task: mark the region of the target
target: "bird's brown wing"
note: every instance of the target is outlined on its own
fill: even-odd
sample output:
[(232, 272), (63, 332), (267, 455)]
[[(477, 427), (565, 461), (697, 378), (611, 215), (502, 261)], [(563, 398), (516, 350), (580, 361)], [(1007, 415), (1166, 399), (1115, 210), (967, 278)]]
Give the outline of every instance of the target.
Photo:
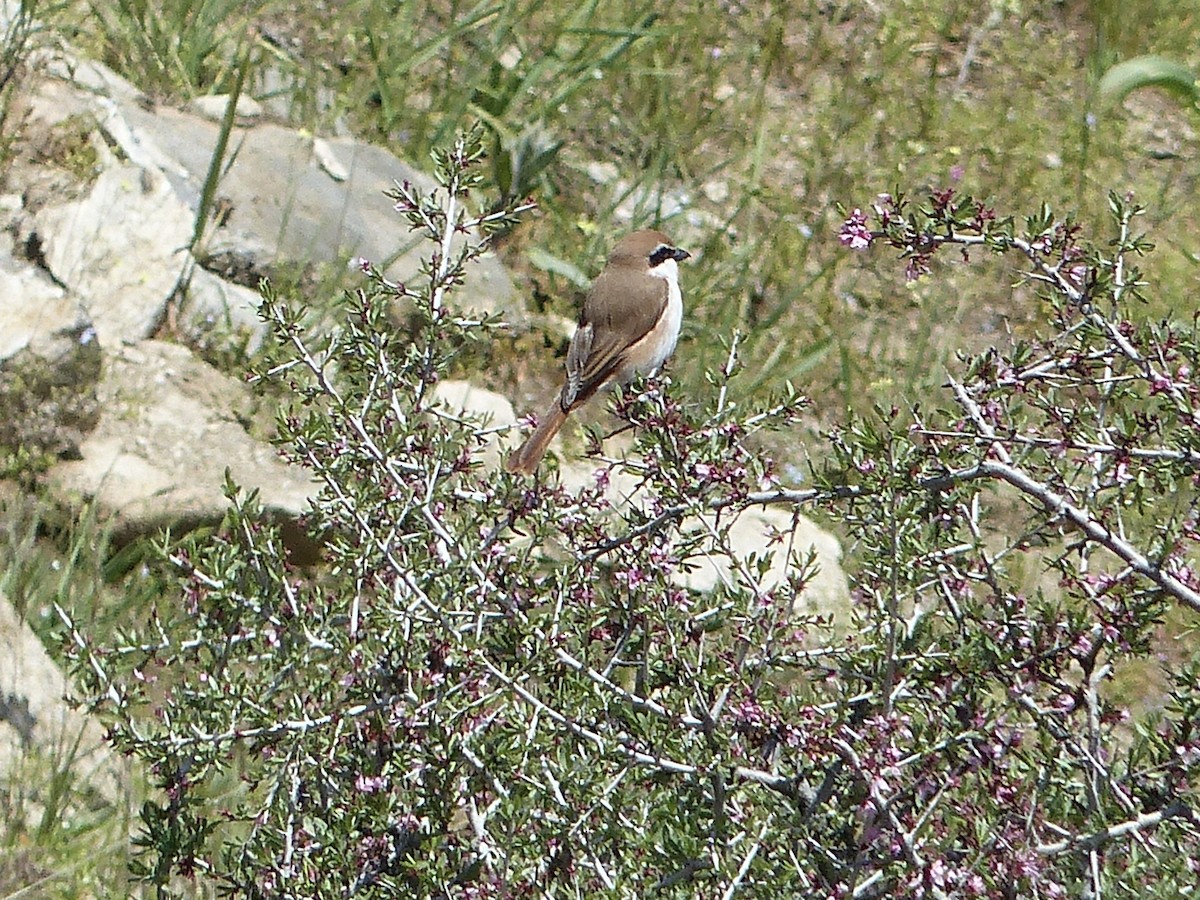
[[(646, 277), (640, 273), (613, 272), (606, 269), (597, 279), (584, 305), (580, 323), (569, 349), (567, 363), (567, 380), (561, 396), (561, 404), (565, 410), (572, 410), (587, 400), (617, 374), (625, 360), (626, 351), (654, 328), (666, 308), (668, 297), (668, 285), (664, 279)], [(603, 309), (595, 300), (598, 293), (603, 293), (605, 300)]]

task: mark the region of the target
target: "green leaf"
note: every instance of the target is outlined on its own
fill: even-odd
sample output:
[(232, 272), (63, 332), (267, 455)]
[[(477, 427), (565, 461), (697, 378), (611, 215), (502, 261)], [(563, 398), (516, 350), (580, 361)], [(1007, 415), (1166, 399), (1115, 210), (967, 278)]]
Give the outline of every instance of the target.
[(540, 248), (533, 247), (527, 252), (530, 263), (539, 269), (563, 277), (581, 289), (587, 290), (590, 282), (586, 275), (575, 265)]
[(1119, 103), (1126, 95), (1135, 90), (1147, 87), (1159, 87), (1195, 102), (1200, 96), (1197, 91), (1196, 76), (1185, 66), (1173, 60), (1157, 56), (1140, 56), (1117, 64), (1110, 68), (1100, 80), (1099, 91), (1102, 105), (1106, 107)]

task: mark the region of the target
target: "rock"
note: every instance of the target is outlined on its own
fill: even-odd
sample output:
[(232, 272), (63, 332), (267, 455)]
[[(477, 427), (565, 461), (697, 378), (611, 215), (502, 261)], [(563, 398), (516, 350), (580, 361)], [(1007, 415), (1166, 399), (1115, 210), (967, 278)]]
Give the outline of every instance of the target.
[(79, 303), (32, 266), (19, 262), (6, 254), (0, 256), (0, 364), (32, 345), (36, 346), (63, 330), (64, 324), (72, 329), (87, 322)]
[(730, 195), (730, 189), (727, 181), (721, 180), (713, 180), (703, 184), (701, 190), (705, 197), (711, 202), (717, 204), (722, 204), (727, 201)]
[[(271, 65), (265, 58), (256, 67), (255, 86), (258, 100), (263, 106), (265, 115), (279, 121), (289, 121), (295, 117), (296, 73), (294, 65), (286, 63)], [(332, 117), (331, 134), (339, 136), (349, 136), (352, 130), (337, 110), (344, 109), (344, 97), (338, 93), (336, 84), (326, 85), (318, 82), (309, 84), (305, 92), (305, 103), (310, 112), (325, 121)]]
[(26, 769), (22, 762), (29, 754), (40, 754), (53, 761), (55, 778), (68, 771), (75, 777), (68, 784), (78, 792), (93, 791), (109, 802), (119, 801), (126, 781), (123, 763), (107, 749), (102, 728), (94, 721), (72, 707), (65, 699), (71, 692), (67, 681), (30, 628), (23, 622), (5, 596), (0, 592), (0, 643), (5, 649), (0, 655), (0, 780), (6, 781)]
[(179, 304), (178, 327), (194, 345), (210, 340), (214, 332), (229, 336), (239, 351), (251, 355), (260, 348), (268, 327), (257, 315), (261, 297), (257, 291), (224, 279), (206, 270), (196, 267), (193, 271)]
[(338, 182), (343, 182), (349, 179), (351, 173), (338, 157), (336, 149), (326, 140), (321, 138), (315, 138), (313, 142), (313, 149), (314, 157), (322, 171)]
[(84, 435), (96, 426), (100, 414), (96, 390), (100, 372), (100, 349), (96, 334), (79, 302), (33, 267), (0, 253), (0, 447), (77, 458)]
[[(230, 99), (228, 93), (195, 97), (187, 105), (188, 110), (209, 120), (217, 122), (223, 121)], [(263, 117), (263, 106), (248, 95), (243, 94), (238, 97), (235, 109), (235, 120), (240, 124), (249, 124)]]
[[(751, 508), (742, 512), (727, 531), (729, 552), (720, 549), (714, 540), (709, 546), (709, 556), (692, 559), (697, 565), (691, 572), (681, 573), (678, 580), (689, 588), (701, 591), (711, 591), (720, 585), (737, 583), (746, 588), (744, 573), (734, 562), (771, 550), (773, 554), (769, 568), (759, 576), (752, 565), (749, 571), (755, 571), (758, 587), (768, 592), (785, 583), (797, 568), (788, 557), (789, 549), (795, 559), (803, 563), (811, 553), (815, 555), (816, 573), (804, 587), (792, 612), (796, 615), (838, 615), (849, 609), (849, 591), (847, 578), (841, 566), (841, 548), (838, 539), (801, 514), (794, 516), (785, 509), (767, 506)], [(684, 526), (688, 530), (704, 529), (708, 534), (715, 517), (705, 516), (705, 524), (691, 519)], [(776, 537), (784, 538), (771, 544)]]
[(509, 45), (500, 55), (497, 60), (504, 69), (510, 71), (516, 68), (524, 57), (520, 49), (515, 45)]
[[(621, 198), (613, 211), (614, 218), (629, 224), (649, 212), (653, 214), (654, 219), (669, 223), (672, 218), (679, 216), (691, 207), (692, 200), (691, 195), (681, 188), (669, 189), (661, 185), (630, 185), (623, 181), (618, 181), (614, 189), (614, 197)], [(680, 235), (672, 234), (677, 240), (681, 240)]]
[(45, 72), (59, 81), (70, 84), (81, 90), (74, 92), (82, 96), (91, 95), (134, 102), (145, 102), (145, 95), (132, 83), (102, 63), (87, 59), (81, 59), (69, 54), (43, 47), (31, 54), (29, 69)]
[[(734, 233), (722, 217), (709, 210), (696, 208), (692, 194), (680, 187), (633, 185), (622, 179), (613, 184), (611, 198), (616, 205), (613, 211), (614, 218), (628, 226), (648, 216), (662, 223), (663, 228), (677, 243), (698, 257), (704, 244), (714, 232)], [(709, 183), (708, 188), (721, 197), (721, 190), (718, 183)]]
[[(764, 574), (756, 576), (757, 588), (765, 593), (783, 585), (795, 571), (792, 558), (805, 561), (810, 552), (814, 554), (818, 571), (805, 586), (792, 611), (795, 616), (822, 614), (841, 621), (849, 607), (848, 579), (841, 565), (841, 548), (838, 539), (806, 517), (782, 507), (762, 506), (745, 509), (731, 524), (728, 510), (722, 514), (720, 530), (714, 528), (715, 516), (685, 519), (681, 526), (682, 533), (690, 534), (700, 531), (708, 536), (702, 543), (703, 553), (689, 558), (694, 567), (691, 571), (678, 571), (673, 578), (680, 585), (701, 592), (711, 591), (723, 584), (754, 588), (747, 584), (740, 562), (768, 550), (774, 551), (771, 562)], [(649, 512), (650, 499), (640, 480), (629, 473), (615, 471), (609, 474), (608, 497), (617, 509), (636, 504)], [(562, 483), (575, 491), (594, 484), (597, 466), (586, 461), (563, 463), (559, 473)], [(631, 442), (627, 434), (606, 441), (606, 449), (614, 456), (626, 452)], [(726, 536), (724, 544), (711, 534), (714, 530)], [(783, 539), (770, 543), (776, 536)]]
[(610, 183), (617, 179), (619, 175), (619, 170), (615, 163), (608, 161), (594, 161), (587, 164), (586, 168), (586, 172), (589, 178), (594, 182), (601, 185)]
[[(147, 104), (131, 86), (99, 64), (57, 58), (46, 65), (66, 76), (78, 70), (87, 89), (52, 79), (40, 81), (29, 103), (31, 121), (46, 132), (69, 121), (74, 129), (92, 118), (105, 136), (92, 142), (104, 150), (107, 141), (118, 145), (127, 162), (101, 158), (101, 176), (84, 199), (65, 203), (61, 173), (42, 186), (33, 231), (47, 243), (47, 261), (53, 274), (80, 294), (106, 344), (148, 336), (162, 320), (165, 300), (185, 268), (194, 222), (221, 125), (189, 112)], [(383, 266), (388, 277), (401, 283), (419, 281), (423, 248), (383, 193), (397, 181), (407, 181), (426, 191), (434, 189), (433, 179), (381, 148), (345, 138), (319, 139), (278, 125), (234, 129), (217, 193), (224, 211), (219, 222), (209, 229), (198, 255), (202, 266), (251, 286), (276, 267), (331, 263), (340, 270), (350, 258), (361, 257)], [(499, 260), (489, 254), (467, 271), (466, 283), (456, 298), (463, 310), (519, 317), (525, 307)], [(137, 279), (122, 278), (121, 260), (138, 260)], [(102, 260), (115, 271), (92, 273), (91, 265)], [(148, 263), (140, 243), (154, 237)]]
[[(237, 152), (220, 183), (219, 194), (229, 200), (230, 212), (224, 224), (210, 231), (201, 264), (220, 270), (231, 255), (253, 279), (279, 264), (330, 263), (342, 269), (350, 258), (361, 257), (384, 266), (388, 278), (405, 283), (419, 279), (420, 257), (424, 250), (382, 192), (396, 181), (408, 181), (426, 191), (435, 187), (432, 179), (380, 147), (342, 138), (323, 140), (318, 147), (313, 138), (279, 125), (263, 124), (238, 131), (230, 139)], [(173, 109), (146, 110), (135, 104), (123, 104), (120, 110), (133, 129), (162, 150), (175, 164), (164, 169), (181, 199), (195, 209), (219, 132), (219, 125)], [(488, 256), (470, 269), (458, 301), (465, 310), (512, 315), (523, 311), (523, 303), (498, 259)]]
[(294, 525), (316, 487), (306, 473), (283, 462), (272, 447), (249, 436), (235, 416), (252, 402), (247, 386), (193, 357), (184, 347), (158, 341), (146, 341), (134, 346), (118, 347), (108, 353), (99, 390), (101, 413), (99, 424), (81, 446), (82, 459), (55, 465), (45, 476), (49, 492), (60, 504), (74, 508), (81, 499), (92, 501), (119, 544), (168, 526), (180, 530), (220, 520), (228, 506), (223, 490), (226, 469), (240, 487), (258, 489), (265, 511)]
[(33, 217), (32, 228), (40, 243), (46, 265), (55, 278), (79, 296), (104, 346), (148, 338), (159, 326), (188, 258), (187, 249), (193, 226), (193, 215), (176, 196), (160, 169), (114, 162), (102, 172), (83, 199), (45, 205)]
[(476, 386), (467, 381), (449, 380), (440, 382), (434, 387), (434, 395), (442, 407), (453, 416), (467, 416), (477, 421), (485, 441), (483, 449), (478, 451), (485, 466), (498, 469), (503, 457), (516, 443), (517, 433), (512, 427), (518, 421), (511, 402), (502, 395)]

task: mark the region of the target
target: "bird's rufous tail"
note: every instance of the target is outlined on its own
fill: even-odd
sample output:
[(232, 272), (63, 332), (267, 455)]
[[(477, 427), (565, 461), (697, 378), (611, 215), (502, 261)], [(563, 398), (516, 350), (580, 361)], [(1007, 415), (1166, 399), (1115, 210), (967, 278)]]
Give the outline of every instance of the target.
[(545, 453), (550, 442), (558, 432), (567, 418), (567, 414), (556, 399), (547, 412), (538, 423), (535, 429), (521, 446), (509, 456), (505, 468), (509, 473), (529, 475), (534, 473)]

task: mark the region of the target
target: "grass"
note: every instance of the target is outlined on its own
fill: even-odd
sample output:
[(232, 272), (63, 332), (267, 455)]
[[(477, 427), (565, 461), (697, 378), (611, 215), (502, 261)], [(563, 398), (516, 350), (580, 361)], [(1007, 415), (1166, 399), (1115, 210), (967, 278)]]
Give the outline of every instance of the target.
[[(508, 241), (506, 257), (554, 312), (573, 316), (576, 290), (569, 280), (529, 264), (530, 248), (594, 272), (616, 234), (663, 212), (663, 192), (688, 195), (699, 224), (664, 223), (705, 256), (688, 270), (689, 318), (675, 372), (690, 385), (715, 366), (732, 331), (741, 330), (749, 393), (760, 395), (784, 379), (803, 384), (830, 414), (862, 402), (897, 402), (930, 393), (954, 350), (991, 343), (996, 333), (1036, 312), (1027, 293), (1010, 289), (1005, 273), (971, 267), (926, 289), (906, 290), (893, 263), (852, 257), (836, 244), (837, 204), (861, 205), (894, 186), (956, 186), (1021, 212), (1044, 198), (1094, 228), (1104, 221), (1106, 189), (1130, 190), (1153, 203), (1155, 229), (1184, 233), (1193, 188), (1189, 151), (1155, 160), (1139, 127), (1188, 126), (1186, 110), (1144, 94), (1134, 99), (1135, 116), (1093, 111), (1095, 83), (1113, 59), (1151, 49), (1186, 56), (1196, 17), (1160, 0), (1130, 6), (1111, 2), (992, 6), (945, 0), (935, 4), (683, 3), (664, 13), (644, 0), (568, 3), (557, 0), (426, 0), (396, 5), (351, 0), (324, 18), (300, 15), (294, 4), (264, 0), (223, 18), (228, 4), (182, 0), (149, 8), (124, 0), (82, 29), (104, 56), (174, 97), (232, 88), (240, 63), (250, 60), (250, 92), (281, 84), (298, 124), (320, 130), (338, 121), (420, 163), (458, 128), (480, 119), (493, 130), (492, 190), (501, 194), (535, 193), (543, 210)], [(617, 177), (599, 185), (588, 174), (595, 162), (612, 165)], [(551, 361), (534, 390), (543, 391), (558, 373)], [(1180, 257), (1169, 252), (1158, 264), (1179, 267)]]
[[(1186, 314), (1197, 274), (1196, 115), (1163, 95), (1137, 93), (1119, 110), (1095, 108), (1097, 79), (1115, 60), (1150, 51), (1196, 64), (1197, 11), (1165, 0), (1005, 3), (933, 2), (682, 2), (666, 7), (643, 0), (414, 0), (404, 3), (346, 0), (320, 14), (289, 0), (171, 0), (161, 3), (121, 0), (42, 7), (49, 28), (114, 66), (151, 95), (167, 102), (231, 88), (244, 66), (247, 92), (279, 100), (296, 125), (327, 133), (337, 122), (419, 164), (458, 128), (480, 119), (492, 130), (492, 193), (535, 194), (542, 208), (505, 240), (501, 250), (538, 310), (573, 317), (578, 290), (569, 277), (533, 260), (559, 259), (594, 275), (617, 232), (652, 221), (681, 193), (689, 197), (688, 213), (662, 223), (698, 256), (686, 271), (688, 315), (672, 375), (684, 390), (705, 391), (704, 373), (723, 363), (729, 337), (741, 332), (744, 395), (759, 398), (789, 379), (813, 396), (811, 434), (863, 406), (935, 402), (946, 365), (959, 350), (974, 350), (1034, 327), (1039, 304), (1002, 263), (981, 258), (909, 287), (893, 259), (852, 255), (837, 244), (838, 206), (866, 205), (878, 191), (948, 185), (997, 201), (1003, 213), (1033, 210), (1042, 199), (1076, 213), (1086, 232), (1103, 235), (1107, 189), (1131, 190), (1150, 207), (1146, 222), (1161, 249), (1147, 268), (1163, 313)], [(52, 602), (66, 603), (90, 626), (113, 632), (164, 589), (128, 555), (115, 557), (95, 521), (61, 523), (35, 501), (21, 503), (0, 537), (0, 587), (47, 639)], [(0, 807), (0, 897), (29, 884), (25, 896), (117, 896), (124, 851), (96, 855), (95, 846), (123, 847), (124, 813), (73, 826), (65, 813), (31, 826), (32, 797), (10, 790)], [(556, 339), (529, 332), (491, 350), (488, 368), (521, 409), (541, 405), (561, 371)], [(31, 759), (27, 782), (48, 784), (62, 775), (54, 761)], [(594, 179), (595, 163), (609, 166), (610, 179)]]
[(0, 790), (0, 896), (7, 898), (28, 897), (32, 898), (127, 897), (130, 893), (126, 867), (131, 854), (129, 837), (135, 826), (131, 803), (97, 799), (89, 790), (75, 763), (70, 744), (49, 752), (31, 752), (20, 760)]
[[(62, 733), (49, 744), (27, 747), (0, 783), (0, 897), (127, 897), (126, 873), (135, 796), (100, 793), (88, 778), (89, 764), (81, 760), (77, 734)], [(14, 492), (0, 501), (0, 592), (54, 655), (60, 646), (53, 608), (56, 603), (81, 611), (97, 629), (113, 635), (142, 616), (149, 600), (162, 594), (161, 585), (152, 585), (140, 571), (115, 583), (111, 575), (123, 558), (110, 549), (104, 529), (86, 512), (70, 523), (54, 516), (44, 501)]]

